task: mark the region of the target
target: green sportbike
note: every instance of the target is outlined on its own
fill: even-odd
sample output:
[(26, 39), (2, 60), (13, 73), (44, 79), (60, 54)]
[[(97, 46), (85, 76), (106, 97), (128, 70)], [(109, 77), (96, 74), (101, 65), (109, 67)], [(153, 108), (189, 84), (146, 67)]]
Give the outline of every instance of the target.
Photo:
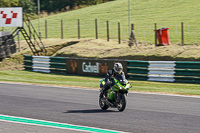
[(101, 79), (100, 82), (100, 89), (101, 87), (99, 98), (99, 105), (102, 110), (107, 110), (109, 107), (116, 108), (121, 112), (126, 108), (126, 102), (127, 104), (126, 97), (128, 93), (129, 88), (131, 88), (130, 83), (125, 79), (120, 79), (112, 78), (112, 84), (111, 84), (109, 89), (105, 91), (103, 91), (103, 87), (105, 86), (105, 79)]

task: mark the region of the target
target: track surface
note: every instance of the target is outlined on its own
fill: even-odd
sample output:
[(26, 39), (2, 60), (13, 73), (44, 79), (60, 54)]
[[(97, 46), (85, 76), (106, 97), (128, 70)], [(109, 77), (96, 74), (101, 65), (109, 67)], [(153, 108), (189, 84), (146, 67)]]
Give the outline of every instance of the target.
[(105, 111), (100, 110), (98, 103), (98, 98), (99, 92), (96, 90), (90, 90), (74, 88), (50, 87), (46, 86), (30, 85), (12, 84), (0, 83), (0, 114), (23, 117), (45, 120), (50, 121), (66, 123), (100, 128), (123, 131), (137, 133), (200, 133), (200, 98), (185, 97), (162, 95), (132, 93), (130, 93), (127, 98), (127, 107), (124, 112), (119, 112), (115, 109), (109, 109)]

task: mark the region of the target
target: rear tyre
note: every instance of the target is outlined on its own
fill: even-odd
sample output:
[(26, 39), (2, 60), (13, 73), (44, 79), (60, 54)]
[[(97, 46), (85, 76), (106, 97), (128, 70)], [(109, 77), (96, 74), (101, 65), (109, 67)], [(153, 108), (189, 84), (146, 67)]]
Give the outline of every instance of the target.
[(121, 94), (121, 98), (117, 106), (117, 108), (120, 112), (124, 111), (124, 110), (126, 107), (126, 95), (125, 94)]
[(105, 98), (105, 95), (101, 92), (99, 96), (99, 105), (102, 110), (106, 110), (110, 107), (105, 103), (106, 96)]

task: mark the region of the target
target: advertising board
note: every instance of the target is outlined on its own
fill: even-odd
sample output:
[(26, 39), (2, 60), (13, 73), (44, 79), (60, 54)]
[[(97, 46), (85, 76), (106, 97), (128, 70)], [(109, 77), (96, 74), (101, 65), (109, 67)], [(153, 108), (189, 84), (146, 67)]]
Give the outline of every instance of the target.
[[(105, 59), (97, 59), (79, 58), (68, 58), (66, 59), (67, 67), (67, 73), (74, 74), (90, 76), (101, 76), (105, 77), (108, 71), (109, 70), (113, 68), (114, 64), (115, 63), (119, 62), (122, 63), (123, 67), (126, 68), (127, 66), (127, 61), (123, 60), (119, 60)], [(127, 73), (126, 69), (125, 68), (124, 71), (126, 75)]]
[(10, 8), (0, 8), (0, 27), (22, 27), (23, 25), (23, 16), (22, 7), (12, 7)]

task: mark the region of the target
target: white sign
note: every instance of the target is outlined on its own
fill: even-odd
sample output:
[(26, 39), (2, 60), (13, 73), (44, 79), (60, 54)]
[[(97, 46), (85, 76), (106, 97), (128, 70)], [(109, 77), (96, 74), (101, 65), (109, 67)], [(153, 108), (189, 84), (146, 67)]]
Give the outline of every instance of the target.
[(22, 27), (23, 25), (23, 16), (22, 7), (12, 7), (10, 8), (0, 8), (0, 27)]
[(83, 61), (82, 66), (82, 71), (84, 72), (95, 73), (99, 73), (99, 63), (96, 63), (96, 65), (91, 65), (91, 62), (89, 62), (88, 66), (85, 61), (84, 63)]

